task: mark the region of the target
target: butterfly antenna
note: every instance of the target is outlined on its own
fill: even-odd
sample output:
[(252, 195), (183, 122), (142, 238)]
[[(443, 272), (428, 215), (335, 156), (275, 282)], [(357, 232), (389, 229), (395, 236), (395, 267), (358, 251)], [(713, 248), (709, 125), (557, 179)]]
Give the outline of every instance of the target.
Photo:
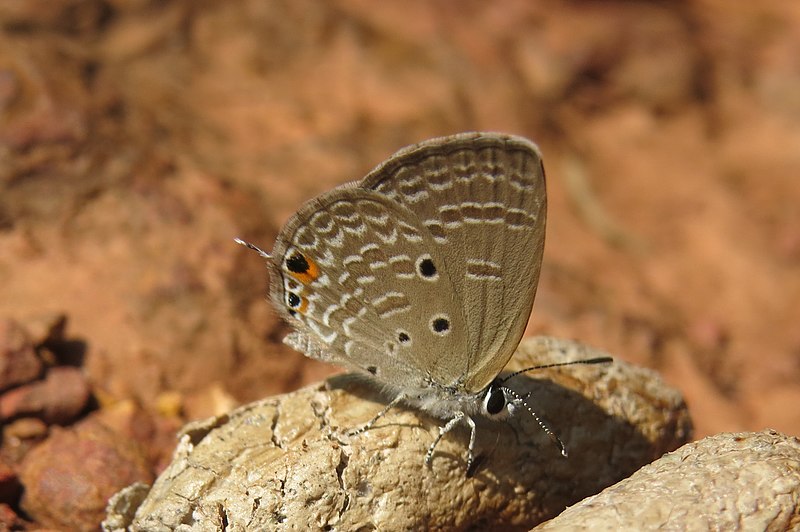
[(503, 386), (499, 388), (505, 393), (513, 397), (515, 401), (523, 405), (542, 430), (559, 449), (562, 456), (567, 457), (568, 455), (567, 450), (564, 444), (551, 428), (548, 423), (537, 414), (529, 405), (526, 401), (527, 395), (523, 397), (513, 390)]
[(574, 361), (555, 363), (534, 366), (517, 371), (503, 378), (498, 382), (501, 384), (518, 375), (531, 371), (573, 365), (587, 365), (607, 363), (613, 362), (613, 358), (606, 356)]
[(272, 256), (253, 244), (245, 241), (239, 238), (234, 238), (235, 242), (252, 250), (257, 252), (259, 255), (268, 260), (272, 258)]

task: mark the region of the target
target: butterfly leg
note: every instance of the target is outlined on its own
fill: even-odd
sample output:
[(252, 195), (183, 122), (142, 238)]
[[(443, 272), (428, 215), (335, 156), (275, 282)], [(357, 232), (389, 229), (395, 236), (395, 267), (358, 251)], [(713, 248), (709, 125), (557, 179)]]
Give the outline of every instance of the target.
[(454, 428), (459, 423), (466, 419), (472, 430), (470, 439), (470, 443), (468, 451), (468, 467), (470, 466), (473, 460), (473, 452), (475, 436), (475, 424), (473, 420), (463, 412), (459, 411), (443, 426), (440, 427), (438, 436), (430, 446), (426, 454), (425, 461), (426, 466), (430, 468), (435, 448), (444, 436)]
[(472, 468), (474, 460), (474, 450), (476, 438), (476, 425), (474, 421), (470, 416), (466, 415), (465, 418), (470, 427), (471, 432), (470, 437), (468, 448), (467, 471), (472, 471)]
[(406, 394), (399, 394), (369, 421), (360, 427), (347, 432), (347, 436), (354, 436), (362, 433), (372, 428), (372, 426), (392, 408), (402, 401), (402, 400), (407, 398)]

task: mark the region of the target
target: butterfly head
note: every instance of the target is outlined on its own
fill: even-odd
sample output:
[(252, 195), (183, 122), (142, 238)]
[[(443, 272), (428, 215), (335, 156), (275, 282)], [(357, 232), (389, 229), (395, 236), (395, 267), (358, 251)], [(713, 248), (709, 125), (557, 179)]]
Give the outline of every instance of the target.
[(481, 413), (485, 416), (494, 419), (501, 420), (506, 418), (513, 414), (521, 405), (521, 398), (511, 390), (503, 385), (501, 380), (495, 379), (487, 388), (482, 400), (481, 407)]
[(530, 415), (558, 448), (563, 456), (567, 456), (566, 447), (550, 427), (547, 422), (536, 413), (527, 402), (530, 394), (521, 395), (504, 384), (509, 380), (522, 374), (536, 370), (582, 364), (601, 364), (613, 362), (610, 357), (597, 357), (595, 358), (542, 365), (526, 368), (501, 378), (495, 378), (486, 389), (481, 405), (482, 414), (492, 419), (504, 419), (512, 415), (517, 411), (523, 409)]

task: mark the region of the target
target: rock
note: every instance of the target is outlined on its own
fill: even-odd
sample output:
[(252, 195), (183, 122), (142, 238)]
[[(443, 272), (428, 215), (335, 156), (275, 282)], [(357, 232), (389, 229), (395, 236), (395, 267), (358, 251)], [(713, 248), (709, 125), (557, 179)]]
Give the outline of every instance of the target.
[(712, 436), (686, 445), (637, 471), (633, 476), (571, 507), (554, 519), (536, 528), (537, 531), (560, 530), (606, 530), (610, 531), (645, 530), (796, 530), (800, 523), (800, 439), (783, 435), (773, 430), (757, 433), (728, 433)]
[(37, 418), (33, 418), (28, 417), (16, 419), (2, 426), (2, 455), (12, 463), (19, 463), (28, 451), (33, 447), (40, 443), (49, 433), (49, 428), (45, 422)]
[[(172, 462), (145, 496), (141, 487), (133, 488), (112, 499), (104, 530), (217, 530), (357, 529), (452, 529), (471, 528), (526, 529), (560, 513), (565, 507), (605, 488), (689, 439), (691, 423), (681, 394), (665, 386), (655, 373), (616, 361), (612, 364), (573, 367), (539, 372), (508, 382), (519, 393), (533, 392), (529, 402), (538, 413), (548, 419), (570, 451), (565, 460), (530, 415), (518, 415), (505, 422), (479, 421), (477, 449), (482, 461), (472, 477), (465, 475), (466, 430), (449, 433), (438, 445), (431, 469), (423, 465), (425, 452), (439, 431), (440, 421), (401, 407), (389, 412), (370, 431), (351, 437), (344, 434), (372, 418), (385, 401), (373, 392), (353, 385), (341, 388), (341, 378), (241, 407), (229, 414), (185, 427)], [(532, 338), (522, 342), (508, 370), (547, 362), (583, 359), (601, 355), (577, 344), (548, 338)]]
[(53, 367), (47, 373), (44, 380), (33, 382), (8, 391), (0, 396), (0, 420), (8, 420), (23, 416), (32, 416), (37, 417), (49, 424), (65, 424), (75, 419), (86, 408), (90, 395), (89, 385), (83, 374), (78, 368), (68, 367)]
[(3, 435), (4, 441), (16, 443), (25, 440), (35, 440), (40, 439), (46, 436), (48, 432), (48, 427), (46, 423), (40, 419), (31, 417), (27, 417), (17, 419), (3, 426)]
[(0, 323), (0, 391), (5, 390), (14, 386), (32, 381), (38, 378), (41, 373), (43, 364), (36, 354), (34, 345), (30, 337), (18, 323), (9, 319), (2, 319)]
[(20, 479), (24, 487), (21, 508), (40, 525), (61, 529), (95, 531), (103, 517), (105, 506), (110, 496), (125, 486), (137, 482), (148, 482), (152, 480), (149, 466), (142, 451), (128, 439), (117, 434), (90, 418), (68, 429), (55, 428), (47, 440), (27, 454), (20, 467)]
[(150, 486), (144, 483), (135, 483), (124, 488), (110, 498), (107, 507), (107, 517), (103, 524), (104, 530), (124, 530), (127, 525), (133, 521), (135, 513), (147, 496), (150, 490)]
[(146, 453), (147, 460), (158, 471), (163, 470), (169, 462), (174, 447), (175, 435), (183, 423), (176, 417), (164, 417), (142, 408), (134, 400), (123, 400), (109, 405), (93, 413), (92, 417), (116, 433), (137, 442)]

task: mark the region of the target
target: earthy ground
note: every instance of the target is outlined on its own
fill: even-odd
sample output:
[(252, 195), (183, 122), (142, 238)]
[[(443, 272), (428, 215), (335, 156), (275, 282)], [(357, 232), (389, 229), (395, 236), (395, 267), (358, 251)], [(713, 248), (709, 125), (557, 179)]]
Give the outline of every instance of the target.
[[(466, 130), (498, 130), (525, 135), (540, 144), (545, 157), (550, 202), (547, 243), (541, 282), (528, 332), (574, 338), (660, 372), (685, 394), (695, 419), (697, 437), (727, 431), (770, 428), (800, 436), (800, 3), (789, 0), (733, 3), (721, 0), (662, 2), (523, 0), (492, 2), (359, 1), (17, 0), (0, 2), (0, 319), (16, 321), (45, 365), (30, 375), (51, 375), (53, 367), (81, 367), (92, 393), (87, 409), (147, 447), (151, 463), (164, 463), (179, 424), (322, 378), (336, 369), (310, 361), (279, 344), (285, 331), (265, 300), (268, 279), (261, 259), (231, 241), (237, 235), (269, 248), (280, 225), (306, 200), (339, 183), (357, 179), (396, 149), (429, 137)], [(4, 433), (4, 460), (14, 472), (24, 457), (27, 412), (0, 404), (2, 420), (17, 423), (13, 439)], [(4, 496), (1, 463), (0, 510), (20, 513), (18, 485)], [(29, 519), (58, 525), (29, 499), (23, 506)], [(38, 442), (55, 430), (33, 429)]]

